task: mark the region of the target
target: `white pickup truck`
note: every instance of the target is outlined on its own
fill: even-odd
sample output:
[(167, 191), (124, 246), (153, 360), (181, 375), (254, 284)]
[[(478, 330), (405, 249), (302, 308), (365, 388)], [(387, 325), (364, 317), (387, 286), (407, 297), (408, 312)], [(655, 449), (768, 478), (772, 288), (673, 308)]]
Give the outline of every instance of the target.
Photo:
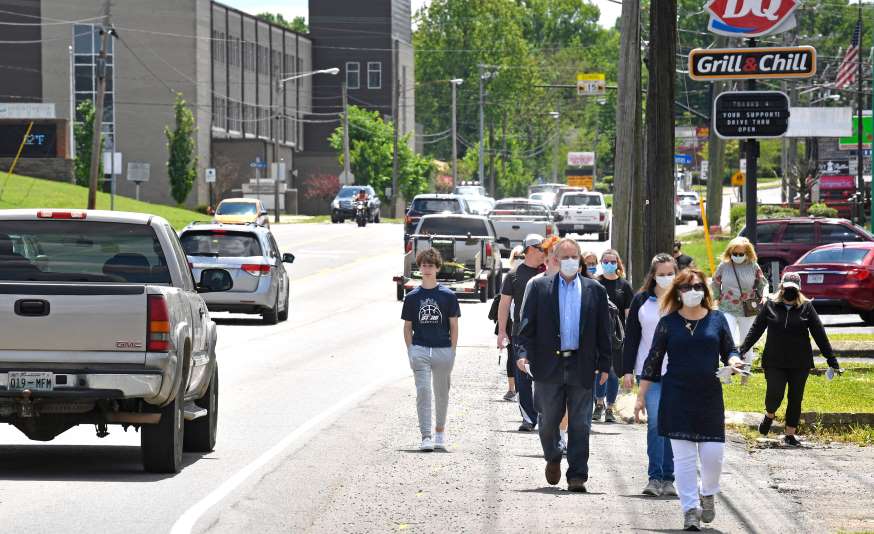
[(498, 201), (488, 215), (494, 226), (498, 238), (506, 238), (510, 241), (508, 249), (501, 245), (501, 255), (509, 257), (512, 248), (523, 243), (524, 238), (529, 234), (536, 234), (548, 237), (558, 232), (553, 214), (542, 203), (528, 199), (516, 198), (509, 198)]
[(556, 209), (556, 214), (560, 216), (561, 220), (558, 224), (559, 233), (562, 238), (569, 233), (585, 234), (597, 232), (599, 241), (607, 241), (610, 236), (610, 216), (602, 193), (596, 192), (566, 192), (561, 196)]
[(196, 284), (176, 233), (165, 219), (144, 214), (113, 212), (56, 210), (0, 210), (0, 422), (13, 425), (32, 440), (48, 441), (77, 424), (95, 425), (98, 437), (107, 436), (110, 423), (139, 429), (144, 470), (171, 474), (182, 469), (182, 451), (210, 451), (215, 447), (218, 399), (218, 369), (215, 352), (217, 330), (199, 293), (230, 290), (233, 283), (227, 270), (207, 269)]

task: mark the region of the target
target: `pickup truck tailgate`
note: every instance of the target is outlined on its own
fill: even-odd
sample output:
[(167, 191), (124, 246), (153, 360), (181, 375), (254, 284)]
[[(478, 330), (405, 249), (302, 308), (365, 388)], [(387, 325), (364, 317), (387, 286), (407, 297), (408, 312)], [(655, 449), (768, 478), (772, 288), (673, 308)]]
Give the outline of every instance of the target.
[(0, 337), (3, 351), (74, 351), (145, 352), (147, 321), (147, 307), (145, 286), (121, 284), (67, 284), (15, 283), (0, 283)]
[(563, 222), (567, 224), (580, 225), (592, 225), (600, 223), (600, 210), (596, 207), (570, 207), (568, 208), (563, 208), (561, 213), (563, 214), (564, 218)]

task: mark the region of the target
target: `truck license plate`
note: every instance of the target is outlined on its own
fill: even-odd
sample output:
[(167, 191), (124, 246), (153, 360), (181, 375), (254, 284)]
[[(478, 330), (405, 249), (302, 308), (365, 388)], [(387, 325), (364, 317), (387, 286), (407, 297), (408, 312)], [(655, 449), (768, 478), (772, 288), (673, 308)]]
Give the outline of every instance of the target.
[(34, 391), (53, 391), (53, 373), (49, 372), (8, 372), (8, 389), (20, 391), (27, 389)]
[(824, 275), (822, 274), (811, 274), (807, 275), (807, 282), (813, 284), (822, 284), (824, 280)]

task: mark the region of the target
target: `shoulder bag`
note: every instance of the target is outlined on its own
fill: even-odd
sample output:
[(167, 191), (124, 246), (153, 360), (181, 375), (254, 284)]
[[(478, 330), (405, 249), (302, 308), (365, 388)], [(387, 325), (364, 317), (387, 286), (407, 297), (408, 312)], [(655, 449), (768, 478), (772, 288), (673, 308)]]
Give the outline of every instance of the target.
[[(742, 296), (741, 301), (743, 312), (745, 317), (753, 317), (757, 316), (760, 310), (760, 296), (758, 295), (758, 291), (754, 291), (754, 295), (753, 298), (744, 299)], [(739, 277), (735, 264), (732, 261), (732, 266), (739, 289), (742, 293), (744, 292)], [(755, 281), (753, 287), (755, 289)]]

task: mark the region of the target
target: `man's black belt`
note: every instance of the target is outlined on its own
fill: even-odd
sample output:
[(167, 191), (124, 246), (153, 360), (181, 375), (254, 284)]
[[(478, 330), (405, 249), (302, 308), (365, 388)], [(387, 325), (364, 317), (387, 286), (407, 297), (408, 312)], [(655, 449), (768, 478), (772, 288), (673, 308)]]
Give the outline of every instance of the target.
[(570, 357), (571, 357), (576, 354), (576, 350), (570, 350), (566, 351), (556, 351), (556, 356), (565, 358)]

